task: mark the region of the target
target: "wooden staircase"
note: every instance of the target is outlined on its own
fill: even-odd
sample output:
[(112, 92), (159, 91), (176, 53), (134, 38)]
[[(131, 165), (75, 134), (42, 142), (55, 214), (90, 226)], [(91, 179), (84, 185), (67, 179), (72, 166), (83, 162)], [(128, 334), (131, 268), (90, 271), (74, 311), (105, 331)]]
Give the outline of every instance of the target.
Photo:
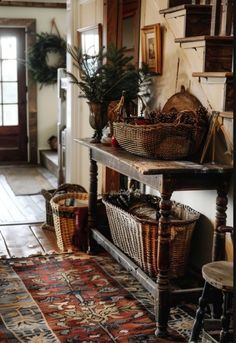
[[(206, 95), (211, 110), (220, 112), (220, 116), (225, 129), (224, 131), (229, 139), (233, 142), (233, 125), (234, 96), (233, 73), (233, 0), (169, 0), (168, 8), (160, 10), (159, 13), (163, 15), (176, 36), (175, 41), (184, 50), (193, 71), (192, 77), (197, 78), (200, 85)], [(216, 92), (220, 95), (216, 97)]]

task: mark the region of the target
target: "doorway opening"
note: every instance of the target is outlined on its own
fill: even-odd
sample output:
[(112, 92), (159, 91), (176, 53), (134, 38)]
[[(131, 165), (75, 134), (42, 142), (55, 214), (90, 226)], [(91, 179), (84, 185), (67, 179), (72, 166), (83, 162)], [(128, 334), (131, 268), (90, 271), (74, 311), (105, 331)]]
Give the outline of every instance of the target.
[(36, 38), (36, 19), (18, 19), (0, 18), (0, 163), (6, 164), (12, 162), (17, 163), (22, 162), (26, 163), (37, 164), (38, 159), (37, 148), (37, 88), (36, 84), (32, 79), (25, 66), (26, 53), (34, 43)]

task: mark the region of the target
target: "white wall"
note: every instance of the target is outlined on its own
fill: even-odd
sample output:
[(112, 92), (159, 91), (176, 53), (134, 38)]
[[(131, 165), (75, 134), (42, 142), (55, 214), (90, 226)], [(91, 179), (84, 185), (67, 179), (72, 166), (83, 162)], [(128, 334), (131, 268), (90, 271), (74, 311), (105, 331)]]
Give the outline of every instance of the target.
[[(70, 84), (67, 94), (67, 140), (68, 144), (66, 166), (66, 178), (68, 182), (75, 182), (81, 184), (88, 190), (89, 188), (89, 158), (88, 149), (80, 145), (73, 140), (76, 138), (92, 137), (93, 131), (89, 124), (89, 109), (85, 99), (78, 98), (79, 90), (77, 86)], [(103, 22), (103, 0), (67, 0), (67, 13), (68, 29), (67, 33), (68, 43), (72, 45), (77, 45), (77, 29), (97, 24)], [(70, 56), (68, 56), (67, 61), (68, 70), (76, 74), (77, 70), (73, 66)], [(101, 190), (101, 166), (99, 166), (99, 178), (98, 189)]]
[[(52, 135), (57, 135), (57, 88), (56, 84), (54, 85), (50, 85), (44, 86), (40, 90), (38, 84), (37, 91), (38, 113), (38, 149), (48, 149), (47, 139)], [(54, 17), (61, 36), (65, 38), (66, 26), (66, 9), (45, 8), (17, 7), (0, 7), (0, 17), (5, 18), (27, 18), (36, 19), (36, 29), (37, 33), (46, 32), (51, 33), (51, 21)], [(54, 29), (52, 33), (56, 33)]]

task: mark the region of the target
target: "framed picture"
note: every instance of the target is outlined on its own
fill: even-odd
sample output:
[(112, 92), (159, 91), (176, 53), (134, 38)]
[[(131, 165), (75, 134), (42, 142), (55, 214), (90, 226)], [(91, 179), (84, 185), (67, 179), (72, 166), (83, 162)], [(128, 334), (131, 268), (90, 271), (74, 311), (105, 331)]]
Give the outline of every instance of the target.
[(78, 36), (78, 41), (79, 47), (83, 48), (82, 49), (82, 53), (84, 54), (85, 53), (92, 56), (97, 54), (99, 50), (102, 46), (102, 24), (98, 24), (96, 25), (90, 26), (78, 29), (77, 28)]
[(158, 73), (159, 74), (161, 74), (162, 70), (162, 66), (161, 45), (161, 29), (160, 24), (155, 24), (153, 25), (149, 25), (142, 28), (142, 61), (148, 65), (150, 69), (151, 70)]

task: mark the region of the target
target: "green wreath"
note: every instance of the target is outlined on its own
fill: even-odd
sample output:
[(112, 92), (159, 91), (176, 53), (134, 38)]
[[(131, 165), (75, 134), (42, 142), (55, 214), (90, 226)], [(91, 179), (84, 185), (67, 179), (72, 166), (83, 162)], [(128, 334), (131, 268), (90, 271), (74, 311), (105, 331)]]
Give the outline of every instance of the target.
[[(51, 84), (57, 83), (57, 68), (66, 68), (66, 41), (58, 35), (46, 33), (40, 33), (42, 34), (37, 34), (36, 43), (33, 45), (28, 54), (28, 67), (32, 75), (33, 79), (41, 84), (41, 86)], [(54, 54), (54, 60), (53, 64), (49, 64), (49, 57), (51, 53)], [(55, 61), (55, 56), (57, 57), (57, 61)]]

